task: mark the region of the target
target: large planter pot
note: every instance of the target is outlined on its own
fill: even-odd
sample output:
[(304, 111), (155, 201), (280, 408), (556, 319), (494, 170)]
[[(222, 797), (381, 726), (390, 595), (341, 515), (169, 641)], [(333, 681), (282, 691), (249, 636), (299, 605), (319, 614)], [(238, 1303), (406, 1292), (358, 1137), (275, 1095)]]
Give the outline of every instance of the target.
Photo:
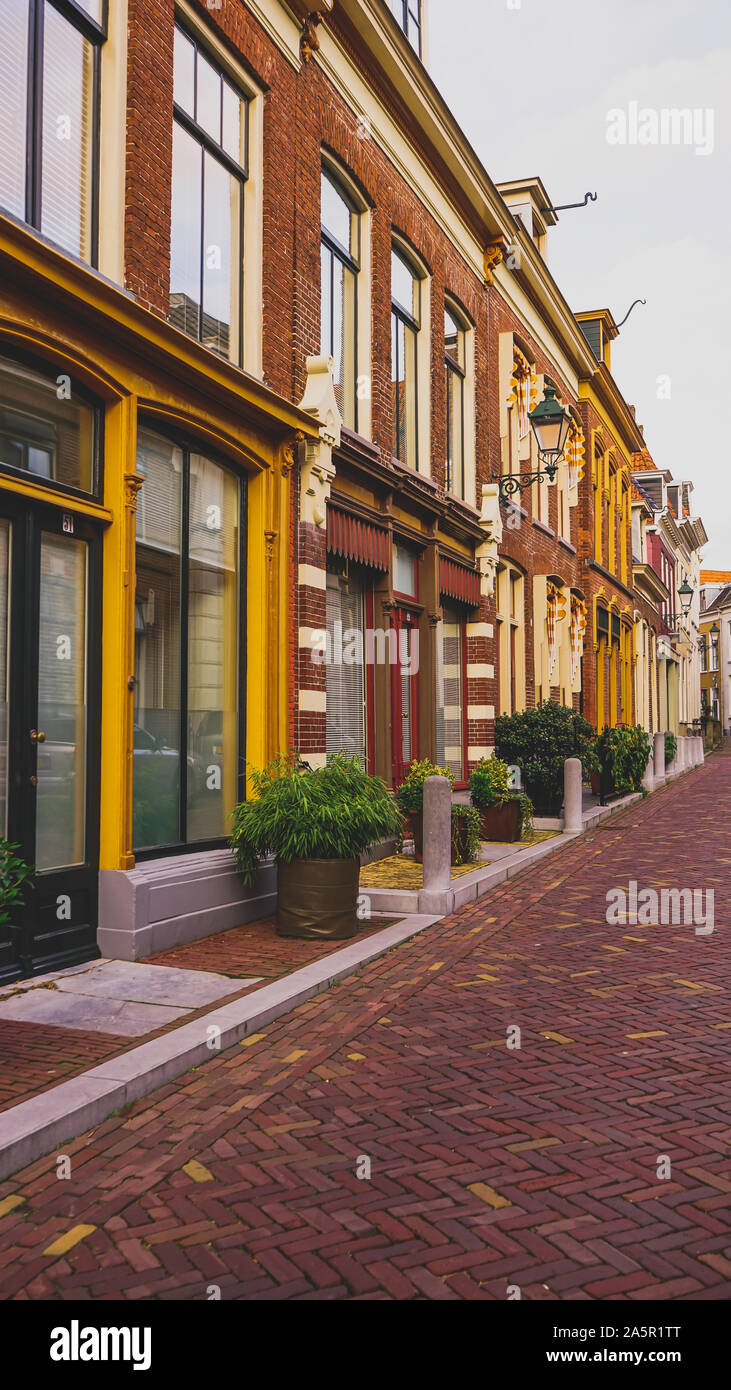
[(359, 859), (347, 860), (297, 860), (290, 864), (278, 866), (277, 934), (286, 937), (315, 940), (339, 940), (355, 936), (358, 930), (357, 907), (360, 865)]
[(520, 805), (517, 800), (510, 800), (501, 804), (496, 803), (486, 808), (481, 811), (481, 839), (488, 841), (515, 842), (521, 838), (521, 816)]

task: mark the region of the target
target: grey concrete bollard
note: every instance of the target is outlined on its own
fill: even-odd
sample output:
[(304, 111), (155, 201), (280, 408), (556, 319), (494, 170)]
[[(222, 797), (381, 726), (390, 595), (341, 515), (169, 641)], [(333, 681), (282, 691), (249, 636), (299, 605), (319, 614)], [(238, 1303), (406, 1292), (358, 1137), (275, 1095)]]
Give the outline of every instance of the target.
[(430, 776), (424, 781), (423, 810), (423, 888), (419, 895), (419, 910), (445, 912), (451, 910), (453, 895), (451, 891), (451, 816), (452, 794), (450, 782), (446, 777)]
[(641, 781), (642, 787), (650, 794), (654, 788), (654, 778), (653, 774), (654, 764), (654, 747), (653, 743), (654, 735), (650, 734), (650, 747), (647, 765)]
[(697, 753), (697, 762), (700, 767), (704, 764), (705, 756), (702, 734), (696, 737)]
[(580, 832), (583, 828), (583, 797), (582, 788), (583, 776), (581, 759), (576, 758), (567, 758), (564, 763), (564, 831), (571, 833)]
[(676, 769), (679, 773), (684, 771), (686, 767), (686, 740), (684, 736), (678, 736), (677, 742), (678, 748), (676, 759)]
[(665, 732), (657, 732), (654, 736), (654, 762), (653, 773), (655, 786), (661, 785), (665, 780)]

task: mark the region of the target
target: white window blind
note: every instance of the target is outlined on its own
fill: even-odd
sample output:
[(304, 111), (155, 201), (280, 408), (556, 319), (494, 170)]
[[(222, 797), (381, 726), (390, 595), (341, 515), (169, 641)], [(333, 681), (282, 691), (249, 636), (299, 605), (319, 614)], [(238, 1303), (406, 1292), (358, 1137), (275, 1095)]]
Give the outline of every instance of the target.
[(437, 764), (441, 767), (449, 767), (459, 781), (464, 777), (463, 703), (464, 696), (462, 673), (462, 624), (458, 610), (444, 603), (437, 647)]
[(338, 576), (327, 575), (326, 620), (329, 638), (326, 674), (327, 707), (326, 722), (326, 750), (328, 754), (343, 752), (366, 760), (365, 618), (365, 593), (363, 585), (351, 580), (347, 592), (341, 585)]

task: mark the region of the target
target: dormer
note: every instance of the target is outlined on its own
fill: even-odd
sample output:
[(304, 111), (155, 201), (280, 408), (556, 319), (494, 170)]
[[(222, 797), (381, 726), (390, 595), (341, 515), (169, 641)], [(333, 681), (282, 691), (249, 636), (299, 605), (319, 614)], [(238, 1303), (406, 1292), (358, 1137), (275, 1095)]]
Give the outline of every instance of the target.
[(557, 224), (558, 216), (551, 208), (551, 201), (541, 179), (536, 177), (523, 180), (518, 180), (497, 184), (498, 190), (514, 218), (521, 223), (533, 241), (543, 260), (547, 261), (547, 229)]
[(597, 361), (604, 364), (611, 371), (611, 344), (618, 335), (619, 331), (610, 310), (602, 310), (577, 313), (575, 317), (583, 334)]
[(398, 24), (423, 62), (425, 58), (425, 44), (426, 0), (387, 0), (387, 4)]

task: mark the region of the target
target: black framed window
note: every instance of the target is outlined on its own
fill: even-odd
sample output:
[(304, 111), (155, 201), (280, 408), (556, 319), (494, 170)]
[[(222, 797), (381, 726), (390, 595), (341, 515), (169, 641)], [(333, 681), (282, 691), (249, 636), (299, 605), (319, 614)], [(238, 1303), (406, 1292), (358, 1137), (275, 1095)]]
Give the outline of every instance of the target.
[(248, 161), (248, 101), (191, 36), (175, 25), (173, 152), (169, 321), (216, 352), (240, 365), (243, 347), (242, 303), (244, 228), (244, 191)]
[(465, 391), (466, 369), (466, 332), (455, 312), (447, 305), (445, 309), (445, 329), (446, 412), (447, 416), (445, 489), (463, 499), (465, 495)]
[(243, 794), (243, 658), (245, 483), (234, 471), (186, 444), (142, 428), (139, 435), (137, 469), (145, 480), (138, 495), (136, 524), (135, 681), (133, 757), (133, 842), (136, 849), (148, 850), (221, 841), (227, 833), (229, 813)]
[(422, 52), (422, 9), (421, 0), (389, 0), (391, 9), (400, 26), (420, 56)]
[(391, 256), (392, 332), (392, 391), (393, 437), (392, 452), (396, 458), (414, 469), (418, 469), (418, 337), (420, 329), (420, 308), (421, 288), (420, 277), (402, 254), (394, 248)]
[(32, 226), (73, 255), (89, 263), (96, 264), (98, 233), (98, 147), (100, 49), (106, 35), (106, 0), (3, 0), (0, 51), (0, 207)]
[(71, 376), (40, 363), (13, 357), (0, 356), (0, 469), (30, 474), (54, 487), (92, 495), (100, 491), (101, 412)]
[(357, 378), (358, 374), (357, 347), (357, 279), (360, 267), (360, 215), (331, 173), (323, 168), (321, 179), (321, 352), (332, 356), (334, 363), (334, 386), (339, 408), (346, 426), (357, 430)]

